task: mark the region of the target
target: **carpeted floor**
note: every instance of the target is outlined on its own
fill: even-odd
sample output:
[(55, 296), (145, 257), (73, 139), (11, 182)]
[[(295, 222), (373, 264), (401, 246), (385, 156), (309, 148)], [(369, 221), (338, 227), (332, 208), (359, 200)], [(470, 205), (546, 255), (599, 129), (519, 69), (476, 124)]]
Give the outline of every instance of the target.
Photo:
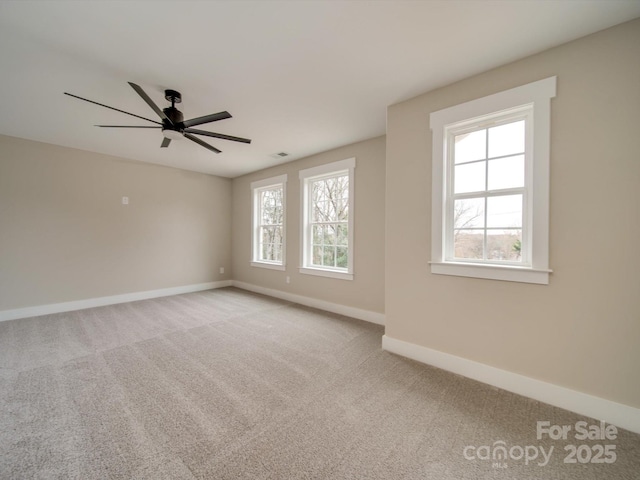
[[(0, 479), (58, 478), (63, 479), (422, 479), (640, 479), (640, 436), (619, 429), (616, 440), (575, 440), (575, 425), (577, 421), (597, 422), (381, 351), (382, 327), (230, 288), (0, 323)], [(536, 421), (573, 427), (566, 440), (536, 439)], [(500, 458), (501, 446), (506, 447), (507, 458)], [(567, 455), (577, 463), (563, 463)], [(578, 455), (570, 456), (573, 444)]]

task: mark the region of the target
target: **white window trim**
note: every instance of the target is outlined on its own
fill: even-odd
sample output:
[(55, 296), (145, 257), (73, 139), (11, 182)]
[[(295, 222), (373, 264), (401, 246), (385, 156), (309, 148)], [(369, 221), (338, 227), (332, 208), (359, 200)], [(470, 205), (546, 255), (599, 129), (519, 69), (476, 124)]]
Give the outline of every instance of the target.
[[(282, 271), (286, 271), (286, 190), (287, 174), (281, 175), (252, 182), (250, 183), (251, 193), (252, 208), (251, 219), (251, 266)], [(257, 191), (269, 187), (276, 187), (282, 185), (283, 193), (283, 234), (282, 257), (282, 262), (270, 262), (259, 260), (258, 250), (259, 246), (259, 241), (257, 237), (258, 219), (256, 214), (259, 208)]]
[[(354, 217), (355, 193), (354, 171), (356, 163), (355, 157), (299, 171), (301, 198), (301, 221), (300, 244), (300, 262), (299, 273), (313, 275), (346, 280), (354, 280)], [(308, 182), (326, 176), (332, 176), (343, 172), (349, 174), (349, 208), (348, 231), (348, 242), (349, 250), (347, 271), (340, 271), (325, 267), (310, 266), (309, 261), (311, 251), (309, 242), (310, 230), (308, 223), (310, 216), (310, 204), (308, 200)]]
[[(431, 273), (438, 274), (541, 284), (549, 284), (549, 249), (548, 245), (549, 231), (550, 110), (551, 98), (556, 96), (556, 76), (548, 78), (438, 111), (430, 114), (430, 127), (433, 133), (432, 154), (432, 226)], [(445, 208), (447, 155), (445, 149), (445, 129), (449, 125), (485, 116), (525, 105), (533, 105), (533, 160), (530, 171), (533, 187), (530, 191), (530, 200), (527, 214), (531, 215), (530, 252), (531, 266), (519, 266), (446, 261), (445, 250)]]

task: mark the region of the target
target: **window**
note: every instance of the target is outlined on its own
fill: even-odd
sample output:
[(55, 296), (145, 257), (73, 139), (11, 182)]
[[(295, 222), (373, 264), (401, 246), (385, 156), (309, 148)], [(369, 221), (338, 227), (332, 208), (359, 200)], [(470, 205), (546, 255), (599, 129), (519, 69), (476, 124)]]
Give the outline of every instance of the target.
[(252, 244), (252, 266), (281, 270), (285, 270), (285, 202), (286, 192), (285, 188), (287, 179), (286, 175), (275, 177), (250, 183), (253, 200), (252, 219), (252, 229), (253, 233)]
[(550, 101), (555, 95), (556, 76), (433, 113), (430, 118), (433, 135), (432, 259), (430, 263), (432, 273), (544, 284), (548, 284), (548, 221)]
[(528, 150), (525, 146), (525, 138), (530, 138), (526, 131), (531, 124), (530, 117), (532, 110), (530, 106), (485, 118), (470, 125), (455, 125), (446, 129), (448, 160), (448, 173), (451, 181), (447, 188), (445, 238), (445, 260), (518, 265), (530, 265), (528, 248), (523, 251), (522, 237), (527, 233), (526, 211), (524, 207), (527, 190), (525, 183), (525, 160)]
[(349, 159), (300, 171), (302, 198), (302, 226), (301, 273), (353, 280), (353, 203), (355, 158)]

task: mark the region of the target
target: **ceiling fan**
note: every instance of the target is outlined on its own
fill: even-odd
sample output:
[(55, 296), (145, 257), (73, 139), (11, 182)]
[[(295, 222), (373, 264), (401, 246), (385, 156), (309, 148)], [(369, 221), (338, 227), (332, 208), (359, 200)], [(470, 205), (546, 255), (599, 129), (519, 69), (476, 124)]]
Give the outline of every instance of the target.
[(141, 87), (134, 83), (127, 82), (160, 118), (162, 122), (157, 121), (134, 114), (65, 92), (63, 94), (82, 100), (157, 124), (157, 126), (106, 125), (95, 125), (99, 127), (114, 128), (161, 128), (164, 137), (161, 144), (161, 148), (167, 148), (172, 140), (177, 140), (184, 137), (216, 153), (220, 153), (220, 150), (193, 135), (200, 135), (244, 143), (251, 143), (250, 139), (238, 137), (191, 128), (198, 125), (227, 119), (232, 117), (228, 112), (224, 111), (187, 120), (183, 120), (183, 114), (174, 105), (181, 102), (181, 94), (175, 90), (165, 89), (165, 99), (171, 102), (171, 107), (167, 107), (161, 110), (145, 92)]

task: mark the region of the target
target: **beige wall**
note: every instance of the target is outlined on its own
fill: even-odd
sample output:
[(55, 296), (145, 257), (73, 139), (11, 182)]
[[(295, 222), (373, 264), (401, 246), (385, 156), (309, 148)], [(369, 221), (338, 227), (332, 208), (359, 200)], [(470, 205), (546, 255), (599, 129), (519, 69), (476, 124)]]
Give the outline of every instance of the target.
[[(386, 202), (386, 335), (399, 339), (635, 407), (640, 407), (640, 384), (637, 380), (640, 363), (640, 90), (640, 20), (635, 20), (392, 106), (388, 108)], [(559, 94), (552, 101), (550, 228), (550, 263), (553, 270), (549, 286), (545, 286), (429, 274), (431, 227), (431, 140), (428, 120), (430, 112), (557, 74)]]
[[(234, 279), (262, 287), (380, 313), (384, 312), (384, 221), (385, 137), (379, 137), (233, 179), (233, 265)], [(350, 281), (307, 275), (298, 273), (300, 253), (300, 183), (298, 172), (303, 169), (345, 159), (356, 157), (355, 184), (354, 280)], [(288, 173), (287, 191), (286, 232), (287, 264), (286, 271), (270, 270), (251, 266), (251, 181)], [(291, 277), (291, 284), (285, 284), (286, 275)]]
[[(10, 309), (230, 279), (230, 241), (231, 181), (213, 176), (124, 160), (104, 155), (4, 136), (0, 136), (0, 310)], [(121, 204), (122, 195), (131, 198), (128, 207)], [(226, 267), (226, 275), (218, 275), (220, 265)]]

